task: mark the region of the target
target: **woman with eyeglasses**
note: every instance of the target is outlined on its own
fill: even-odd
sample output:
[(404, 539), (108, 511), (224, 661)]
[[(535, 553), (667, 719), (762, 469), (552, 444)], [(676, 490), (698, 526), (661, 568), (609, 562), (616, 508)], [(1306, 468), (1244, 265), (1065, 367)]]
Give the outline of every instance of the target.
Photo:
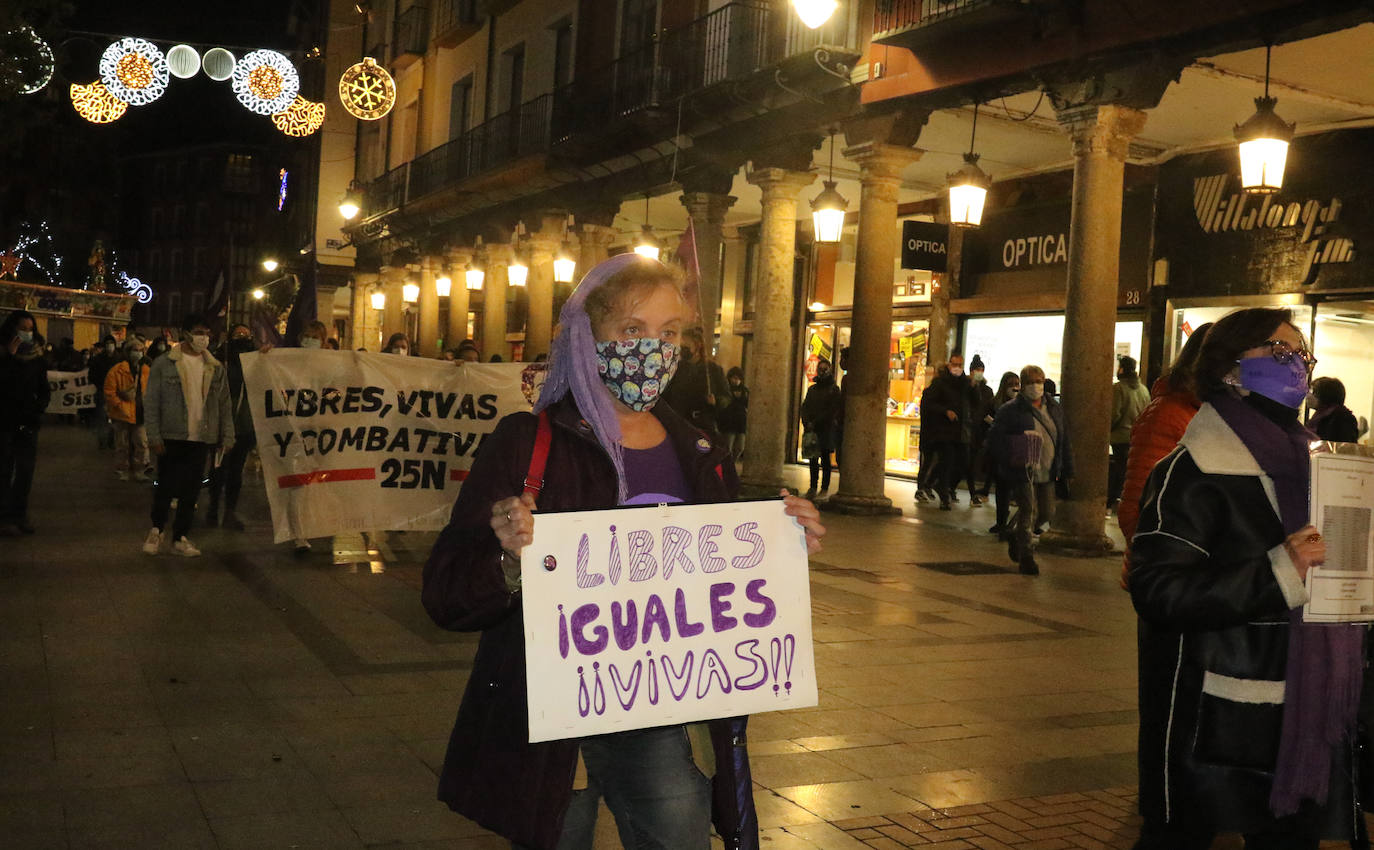
[(1305, 575), (1326, 557), (1323, 537), (1309, 522), (1310, 441), (1315, 438), (1297, 419), (1315, 362), (1288, 309), (1256, 308), (1236, 311), (1219, 320), (1206, 335), (1194, 372), (1202, 404), (1176, 449), (1155, 465), (1145, 487), (1138, 529), (1132, 544), (1130, 591), (1139, 617), (1139, 799), (1144, 821), (1137, 850), (1208, 848), (1217, 833), (1243, 833), (1247, 848), (1317, 848), (1321, 839), (1353, 839), (1359, 813), (1352, 780), (1354, 733), (1362, 680), (1364, 626), (1304, 623)]

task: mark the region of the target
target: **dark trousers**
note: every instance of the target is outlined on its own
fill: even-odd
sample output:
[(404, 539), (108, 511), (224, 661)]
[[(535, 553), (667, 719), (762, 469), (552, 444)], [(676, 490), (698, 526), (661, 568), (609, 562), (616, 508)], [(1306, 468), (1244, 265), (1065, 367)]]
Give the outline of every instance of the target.
[(995, 492), (996, 525), (1010, 532), (1009, 518), (1011, 503), (1014, 497), (1014, 488), (1010, 481), (1000, 476), (994, 478)]
[(0, 522), (18, 522), (27, 520), (28, 500), (35, 470), (37, 451), (37, 428), (22, 426), (15, 429), (0, 432)]
[(242, 486), (243, 471), (247, 457), (256, 444), (255, 436), (250, 432), (246, 437), (240, 436), (229, 451), (225, 453), (220, 466), (212, 469), (209, 479), (209, 488), (210, 511), (213, 515), (218, 512), (222, 496), (226, 515), (235, 513)]
[(153, 526), (162, 531), (165, 527), (172, 499), (176, 498), (178, 505), (172, 528), (172, 541), (177, 540), (188, 533), (193, 523), (196, 499), (203, 480), (210, 445), (204, 443), (179, 440), (166, 440), (164, 444), (164, 452), (157, 459), (157, 478), (154, 485), (151, 517)]
[(934, 485), (942, 503), (949, 501), (951, 493), (955, 490), (967, 467), (968, 445), (957, 441), (941, 441), (934, 446), (937, 458), (936, 471), (934, 475)]
[(938, 471), (939, 459), (936, 447), (938, 443), (928, 443), (922, 442), (918, 455), (919, 461), (917, 477), (917, 491), (929, 490), (934, 488), (936, 484), (936, 475)]
[(1131, 443), (1110, 443), (1111, 455), (1109, 468), (1108, 503), (1119, 501), (1123, 489), (1127, 466), (1127, 458)]
[(1033, 482), (1027, 479), (1015, 482), (1014, 494), (1017, 504), (1017, 509), (1011, 520), (1014, 526), (1013, 532), (1016, 536), (1018, 549), (1023, 559), (1034, 552), (1034, 528), (1049, 522), (1053, 511), (1055, 482)]
[[(1205, 828), (1192, 827), (1146, 821), (1133, 850), (1206, 850), (1211, 847), (1216, 833)], [(1276, 831), (1259, 834), (1248, 834), (1244, 836), (1246, 850), (1317, 850), (1320, 843), (1319, 830), (1312, 821), (1296, 816), (1279, 821), (1284, 825)]]

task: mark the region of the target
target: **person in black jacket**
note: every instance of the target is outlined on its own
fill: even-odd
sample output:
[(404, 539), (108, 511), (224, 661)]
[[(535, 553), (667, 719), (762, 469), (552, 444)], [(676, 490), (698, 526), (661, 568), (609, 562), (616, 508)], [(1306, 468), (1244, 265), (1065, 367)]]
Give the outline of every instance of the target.
[(14, 310), (0, 324), (0, 538), (35, 533), (28, 516), (28, 501), (36, 466), (38, 429), (50, 397), (44, 339), (37, 332), (34, 316), (23, 310)]
[(1353, 412), (1345, 405), (1346, 391), (1342, 381), (1329, 376), (1313, 380), (1308, 400), (1309, 406), (1314, 409), (1306, 425), (1323, 441), (1356, 443), (1360, 435), (1360, 427)]
[[(803, 453), (808, 459), (810, 475), (810, 486), (805, 498), (810, 499), (828, 493), (832, 471), (830, 456), (834, 449), (834, 434), (835, 424), (841, 408), (841, 395), (836, 383), (830, 362), (824, 358), (819, 358), (816, 377), (804, 398), (801, 410), (803, 430)], [(817, 491), (818, 477), (820, 486)]]
[[(981, 506), (987, 499), (988, 490), (991, 486), (990, 476), (986, 475), (986, 438), (996, 411), (994, 391), (988, 386), (985, 375), (986, 367), (979, 355), (975, 354), (969, 364), (970, 390), (970, 446), (963, 476), (966, 480), (970, 495), (970, 506), (975, 507)], [(983, 472), (985, 479), (980, 489), (976, 477)]]
[(1216, 833), (1244, 833), (1247, 848), (1313, 848), (1324, 838), (1353, 840), (1359, 811), (1352, 775), (1354, 738), (1362, 684), (1365, 626), (1304, 623), (1305, 575), (1327, 557), (1321, 532), (1309, 524), (1310, 433), (1297, 420), (1313, 361), (1288, 309), (1255, 308), (1233, 312), (1216, 322), (1206, 337), (1193, 374), (1203, 403), (1174, 451), (1155, 465), (1145, 485), (1139, 524), (1130, 549), (1130, 593), (1139, 618), (1139, 804), (1144, 820), (1137, 850), (1190, 850), (1210, 847)]
[(735, 365), (726, 374), (729, 391), (729, 400), (720, 413), (718, 420), (721, 435), (729, 447), (732, 456), (737, 464), (742, 459), (747, 423), (749, 391), (744, 382), (745, 376), (743, 370)]
[(663, 395), (664, 403), (697, 427), (711, 434), (717, 434), (717, 413), (730, 399), (729, 387), (723, 370), (719, 364), (708, 359), (701, 328), (686, 328), (681, 335), (681, 361), (676, 374)]
[(1020, 391), (1016, 398), (1001, 407), (996, 414), (988, 439), (999, 465), (1000, 474), (1011, 486), (1017, 509), (1010, 521), (1013, 527), (1008, 537), (1008, 554), (1024, 575), (1039, 575), (1039, 568), (1034, 556), (1035, 538), (1052, 518), (1056, 483), (1069, 481), (1073, 473), (1072, 441), (1062, 408), (1045, 390), (1046, 379), (1042, 368), (1028, 364), (1020, 372)]
[(95, 406), (88, 409), (88, 420), (91, 426), (97, 433), (97, 449), (114, 449), (114, 432), (107, 411), (103, 390), (105, 379), (111, 369), (123, 359), (113, 335), (106, 335), (100, 347), (87, 363), (89, 385), (95, 388)]
[(961, 354), (953, 354), (946, 365), (939, 369), (935, 377), (922, 393), (920, 401), (921, 441), (926, 448), (926, 458), (934, 463), (933, 484), (939, 497), (941, 510), (950, 510), (953, 491), (967, 465), (971, 431), (972, 388), (969, 379), (963, 374), (964, 360)]

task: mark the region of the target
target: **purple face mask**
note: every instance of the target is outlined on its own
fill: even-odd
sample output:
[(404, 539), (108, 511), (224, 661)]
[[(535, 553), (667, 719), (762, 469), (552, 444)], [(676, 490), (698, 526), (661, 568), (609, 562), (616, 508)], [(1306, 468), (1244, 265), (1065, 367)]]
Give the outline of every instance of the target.
[(598, 370), (603, 382), (618, 401), (635, 411), (643, 411), (652, 408), (673, 376), (679, 361), (680, 351), (676, 345), (654, 338), (636, 338), (622, 341), (614, 340), (596, 343)]
[(1280, 363), (1268, 354), (1239, 360), (1240, 387), (1259, 394), (1288, 407), (1298, 409), (1306, 397), (1309, 388), (1307, 365), (1296, 355), (1289, 363)]

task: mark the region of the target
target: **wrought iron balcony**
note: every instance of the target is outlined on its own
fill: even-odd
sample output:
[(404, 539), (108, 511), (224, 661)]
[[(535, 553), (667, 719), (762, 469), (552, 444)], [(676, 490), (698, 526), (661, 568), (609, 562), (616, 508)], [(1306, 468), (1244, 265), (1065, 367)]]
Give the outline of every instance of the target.
[(434, 44), (442, 48), (453, 48), (478, 31), (482, 25), (482, 18), (478, 15), (477, 0), (431, 0), (435, 13), (433, 31)]
[(1034, 16), (1035, 10), (1031, 0), (876, 0), (872, 42), (902, 47), (916, 51), (936, 43), (966, 36), (974, 32), (1022, 22)]
[(553, 96), (549, 93), (499, 115), (471, 129), (455, 139), (416, 158), (411, 164), (407, 201), (416, 200), (523, 157), (548, 151), (550, 141), (550, 119)]
[(423, 56), (428, 48), (429, 38), (429, 10), (426, 6), (414, 5), (399, 14), (395, 20), (392, 59), (392, 66), (397, 69), (404, 68)]

